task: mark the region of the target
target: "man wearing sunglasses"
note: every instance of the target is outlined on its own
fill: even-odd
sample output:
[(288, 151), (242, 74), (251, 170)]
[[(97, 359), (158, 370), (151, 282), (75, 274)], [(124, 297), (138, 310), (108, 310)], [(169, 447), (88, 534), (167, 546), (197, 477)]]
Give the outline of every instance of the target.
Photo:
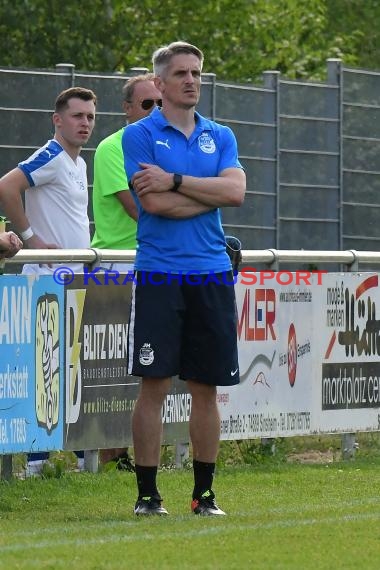
[(167, 515), (156, 482), (162, 431), (162, 407), (171, 385), (171, 377), (177, 375), (186, 382), (188, 391), (191, 395), (190, 436), (192, 447), (194, 481), (191, 509), (196, 516), (218, 516), (226, 514), (216, 504), (212, 484), (220, 437), (220, 419), (217, 404), (217, 387), (239, 384), (236, 311), (231, 262), (227, 254), (219, 208), (223, 206), (238, 207), (243, 203), (246, 185), (245, 174), (238, 159), (237, 143), (232, 130), (207, 119), (195, 111), (200, 95), (203, 54), (197, 47), (184, 42), (175, 42), (157, 50), (153, 55), (155, 84), (162, 94), (162, 108), (154, 110), (150, 116), (126, 128), (123, 135), (125, 166), (139, 211), (137, 238), (138, 242), (128, 334), (128, 374), (142, 377), (141, 388), (133, 413), (132, 426), (138, 495), (134, 510), (136, 515)]
[[(124, 167), (124, 162), (121, 141), (125, 126), (101, 141), (96, 150), (94, 160), (93, 207), (94, 214), (95, 232), (92, 242), (92, 246), (101, 249), (136, 250), (136, 230), (137, 210), (129, 189)], [(138, 75), (131, 78), (126, 82), (123, 88), (123, 109), (125, 113), (127, 124), (135, 122), (149, 114), (156, 105), (161, 106), (160, 93), (154, 84), (152, 73)], [(110, 461), (115, 461), (118, 469), (125, 470), (133, 470), (127, 450), (122, 448), (100, 450), (100, 462), (103, 464)], [(104, 269), (126, 272), (134, 266), (124, 263), (103, 264)]]
[[(102, 140), (96, 150), (94, 158), (93, 207), (95, 231), (91, 245), (100, 249), (131, 250), (136, 249), (136, 231), (137, 209), (129, 189), (124, 167), (124, 161), (121, 143), (124, 127)], [(127, 124), (133, 123), (147, 116), (157, 106), (162, 106), (161, 95), (154, 84), (152, 72), (131, 77), (125, 84), (123, 88), (123, 109), (125, 113)], [(132, 266), (122, 263), (109, 264), (106, 268), (121, 271), (128, 271)]]

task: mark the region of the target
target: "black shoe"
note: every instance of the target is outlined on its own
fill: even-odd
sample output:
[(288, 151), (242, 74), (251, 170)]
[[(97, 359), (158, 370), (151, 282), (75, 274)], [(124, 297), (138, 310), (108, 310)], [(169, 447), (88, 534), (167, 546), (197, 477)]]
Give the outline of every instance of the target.
[(215, 495), (211, 490), (207, 490), (202, 494), (200, 498), (196, 498), (192, 500), (191, 507), (192, 512), (198, 515), (205, 516), (226, 515), (226, 513), (220, 509), (217, 505), (215, 501)]
[(135, 505), (134, 512), (137, 515), (168, 515), (167, 510), (161, 505), (162, 499), (156, 496), (145, 496), (138, 499)]

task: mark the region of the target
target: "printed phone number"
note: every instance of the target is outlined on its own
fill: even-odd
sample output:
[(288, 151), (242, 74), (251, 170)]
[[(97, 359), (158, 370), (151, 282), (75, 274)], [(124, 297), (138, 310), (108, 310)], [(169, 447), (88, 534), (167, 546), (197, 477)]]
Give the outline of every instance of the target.
[(26, 419), (24, 418), (11, 418), (8, 423), (8, 419), (0, 419), (0, 444), (14, 444), (25, 443), (27, 438)]

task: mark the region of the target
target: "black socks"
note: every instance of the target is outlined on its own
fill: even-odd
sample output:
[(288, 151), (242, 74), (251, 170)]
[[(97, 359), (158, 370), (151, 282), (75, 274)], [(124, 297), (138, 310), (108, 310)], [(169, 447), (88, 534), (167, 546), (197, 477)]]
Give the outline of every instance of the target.
[(193, 499), (200, 498), (204, 491), (212, 489), (213, 480), (215, 468), (215, 463), (209, 463), (193, 460), (194, 480), (194, 484)]
[(157, 488), (156, 483), (156, 479), (158, 467), (156, 466), (141, 466), (136, 464), (135, 467), (137, 482), (139, 498), (140, 499), (144, 497), (153, 497), (161, 498)]
[[(146, 497), (154, 497), (161, 498), (156, 484), (156, 480), (158, 468), (157, 466), (141, 466), (137, 464), (135, 466), (139, 499)], [(213, 480), (215, 468), (215, 463), (209, 463), (193, 460), (194, 482), (193, 499), (201, 497), (202, 493), (212, 489)]]

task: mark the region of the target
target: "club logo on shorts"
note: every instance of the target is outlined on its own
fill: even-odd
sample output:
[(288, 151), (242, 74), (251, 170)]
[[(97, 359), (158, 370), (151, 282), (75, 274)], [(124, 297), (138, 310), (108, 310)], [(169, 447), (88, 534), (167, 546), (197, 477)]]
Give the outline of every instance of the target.
[(198, 140), (199, 148), (204, 152), (208, 154), (211, 154), (215, 152), (216, 148), (215, 142), (214, 141), (210, 134), (206, 132), (204, 132), (199, 136)]
[(152, 364), (154, 360), (154, 352), (149, 343), (144, 343), (144, 344), (140, 349), (139, 360), (140, 364), (144, 365), (144, 366)]

